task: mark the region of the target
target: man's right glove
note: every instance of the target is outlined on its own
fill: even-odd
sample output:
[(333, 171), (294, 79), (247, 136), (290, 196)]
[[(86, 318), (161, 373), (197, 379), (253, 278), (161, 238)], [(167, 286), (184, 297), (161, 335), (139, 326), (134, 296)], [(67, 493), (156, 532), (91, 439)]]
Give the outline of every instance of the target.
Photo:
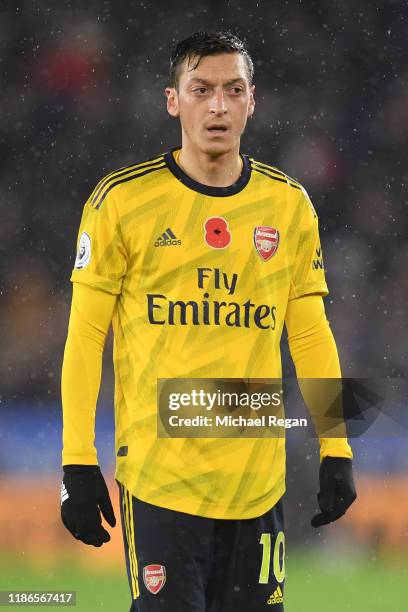
[(61, 514), (62, 522), (75, 538), (87, 544), (98, 547), (110, 540), (110, 535), (102, 526), (100, 511), (111, 527), (117, 525), (107, 486), (99, 467), (95, 465), (67, 465), (63, 467), (64, 474), (61, 487)]

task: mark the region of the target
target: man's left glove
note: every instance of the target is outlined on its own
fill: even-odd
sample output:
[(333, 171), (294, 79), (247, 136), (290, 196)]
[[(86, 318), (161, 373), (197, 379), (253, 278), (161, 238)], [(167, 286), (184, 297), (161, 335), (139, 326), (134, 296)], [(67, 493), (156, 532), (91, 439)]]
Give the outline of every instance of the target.
[(62, 522), (75, 538), (87, 544), (98, 547), (110, 540), (110, 535), (102, 526), (101, 513), (112, 528), (116, 525), (116, 521), (107, 486), (99, 467), (95, 465), (67, 465), (63, 467), (64, 474), (61, 489), (61, 514)]
[(311, 525), (316, 528), (334, 521), (341, 517), (355, 500), (357, 496), (353, 476), (351, 459), (327, 456), (321, 462), (319, 475), (320, 479), (320, 490), (317, 496), (321, 513), (314, 516), (311, 520)]

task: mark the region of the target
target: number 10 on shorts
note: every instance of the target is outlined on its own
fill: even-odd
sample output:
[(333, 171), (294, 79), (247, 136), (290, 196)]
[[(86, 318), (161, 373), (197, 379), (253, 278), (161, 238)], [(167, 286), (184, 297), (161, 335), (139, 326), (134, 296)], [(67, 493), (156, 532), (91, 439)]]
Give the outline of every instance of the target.
[[(283, 582), (285, 575), (285, 539), (283, 531), (279, 531), (275, 540), (273, 554), (273, 572), (277, 582)], [(259, 577), (259, 584), (267, 584), (269, 581), (271, 554), (271, 533), (262, 533), (260, 540), (260, 544), (263, 546), (262, 555), (262, 559)], [(282, 559), (282, 565), (280, 562), (280, 555)], [(282, 548), (282, 554), (281, 551), (281, 546)]]

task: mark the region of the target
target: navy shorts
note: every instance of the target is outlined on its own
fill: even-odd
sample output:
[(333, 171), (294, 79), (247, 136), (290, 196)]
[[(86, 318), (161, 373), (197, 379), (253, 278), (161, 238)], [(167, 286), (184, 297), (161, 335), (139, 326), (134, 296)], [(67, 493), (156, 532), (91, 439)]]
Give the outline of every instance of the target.
[(250, 519), (231, 520), (205, 518), (152, 505), (136, 498), (118, 481), (119, 485), (121, 516), (127, 572), (132, 598), (131, 612), (255, 612), (262, 611), (283, 612), (285, 546), (282, 499), (271, 509), (261, 516)]

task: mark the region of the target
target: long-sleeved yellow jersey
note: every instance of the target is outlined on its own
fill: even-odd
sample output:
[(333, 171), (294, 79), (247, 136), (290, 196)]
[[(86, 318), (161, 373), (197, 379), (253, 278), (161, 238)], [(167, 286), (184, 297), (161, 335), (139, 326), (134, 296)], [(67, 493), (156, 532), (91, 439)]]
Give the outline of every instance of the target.
[[(243, 169), (237, 183), (226, 188), (206, 186), (187, 176), (177, 164), (178, 149), (144, 162), (117, 170), (102, 179), (86, 202), (79, 231), (77, 255), (71, 281), (117, 296), (112, 320), (114, 337), (116, 477), (139, 499), (164, 507), (212, 518), (248, 518), (261, 515), (276, 503), (285, 490), (285, 438), (242, 439), (238, 438), (157, 438), (157, 380), (165, 378), (281, 378), (280, 340), (289, 304), (305, 295), (327, 295), (316, 211), (303, 187), (278, 169), (241, 154)], [(68, 419), (69, 425), (64, 433), (63, 463), (97, 463), (96, 451), (89, 439), (78, 448), (74, 418)], [(347, 441), (337, 442), (339, 455), (352, 456)], [(338, 364), (329, 376), (340, 376)], [(92, 420), (94, 407), (90, 406), (87, 414)], [(316, 376), (325, 376), (317, 365)]]

